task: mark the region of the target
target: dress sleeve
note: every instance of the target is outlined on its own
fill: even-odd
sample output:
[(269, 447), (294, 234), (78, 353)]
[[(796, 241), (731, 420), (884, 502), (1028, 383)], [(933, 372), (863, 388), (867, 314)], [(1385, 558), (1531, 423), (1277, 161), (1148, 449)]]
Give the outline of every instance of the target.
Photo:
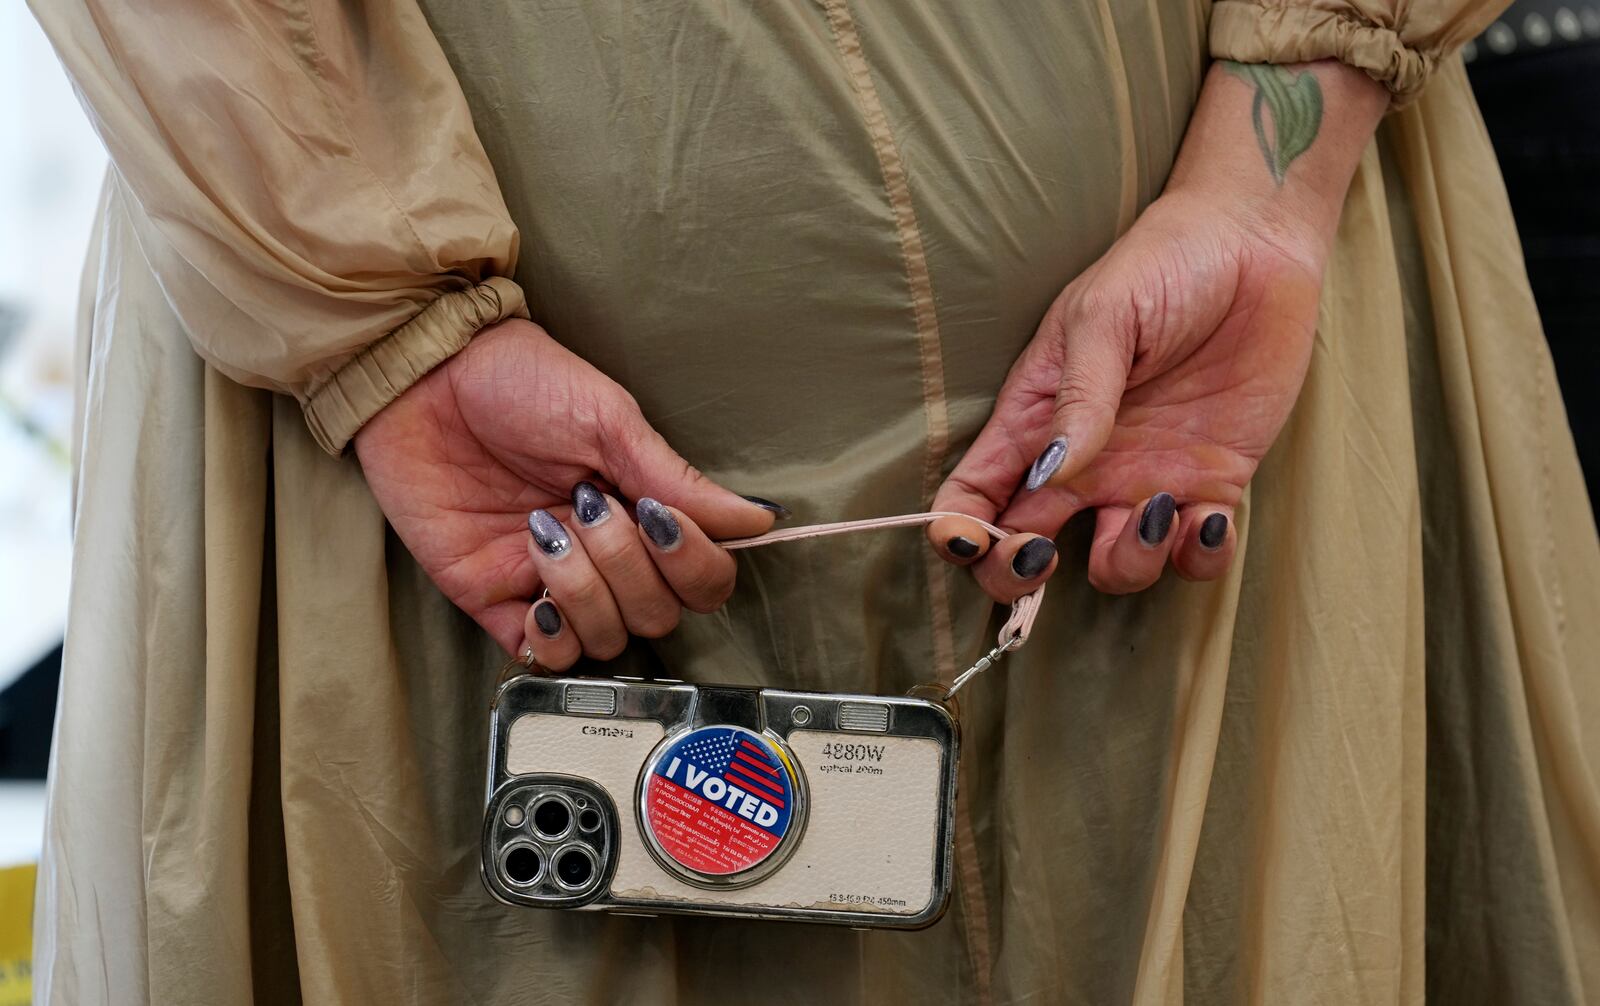
[(1417, 96), (1437, 63), (1483, 30), (1511, 0), (1252, 0), (1220, 0), (1213, 6), (1209, 38), (1212, 57), (1250, 63), (1290, 63), (1332, 58), (1362, 70), (1390, 89), (1398, 106)]
[(353, 4), (314, 0), (216, 0), (176, 3), (165, 0), (34, 0), (35, 14), (54, 44), (128, 194), (141, 247), (199, 354), (234, 380), (295, 395), (319, 444), (338, 454), (364, 423), (424, 374), (462, 348), (481, 327), (513, 315), (526, 316), (522, 291), (511, 279), (519, 239), (451, 68), (414, 0)]

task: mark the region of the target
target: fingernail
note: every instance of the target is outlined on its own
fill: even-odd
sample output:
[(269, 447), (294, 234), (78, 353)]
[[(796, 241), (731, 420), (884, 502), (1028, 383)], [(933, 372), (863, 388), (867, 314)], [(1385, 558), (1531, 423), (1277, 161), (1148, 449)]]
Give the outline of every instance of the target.
[(1025, 486), (1026, 490), (1033, 491), (1043, 486), (1061, 467), (1067, 453), (1068, 441), (1065, 435), (1052, 440), (1041, 453), (1032, 465), (1026, 479)]
[(754, 495), (742, 495), (743, 499), (771, 512), (776, 515), (777, 519), (787, 519), (793, 515), (790, 509), (783, 505)]
[(963, 536), (956, 536), (949, 539), (947, 543), (947, 549), (951, 554), (964, 559), (971, 558), (977, 555), (980, 548), (979, 544)]
[(1175, 499), (1170, 493), (1162, 492), (1151, 498), (1143, 511), (1138, 528), (1138, 536), (1145, 545), (1154, 547), (1160, 545), (1166, 538), (1174, 518), (1176, 506)]
[(1020, 578), (1026, 580), (1035, 578), (1048, 567), (1056, 553), (1056, 548), (1050, 540), (1041, 536), (1033, 538), (1022, 546), (1015, 554), (1011, 563), (1012, 571)]
[(677, 546), (681, 539), (681, 530), (677, 520), (669, 509), (655, 499), (646, 497), (639, 500), (636, 505), (636, 511), (638, 522), (652, 542), (659, 548), (665, 551), (669, 551)]
[(1221, 546), (1225, 540), (1228, 528), (1228, 519), (1225, 514), (1218, 512), (1206, 517), (1201, 526), (1198, 537), (1202, 547), (1208, 550), (1215, 550)]
[(559, 557), (570, 552), (571, 542), (570, 537), (565, 527), (546, 510), (540, 509), (530, 513), (528, 521), (530, 531), (538, 547), (548, 556)]
[(545, 600), (535, 605), (533, 609), (534, 619), (539, 631), (548, 638), (554, 638), (561, 632), (562, 620), (559, 610), (553, 602)]
[(602, 522), (610, 516), (610, 509), (605, 497), (594, 484), (585, 480), (576, 484), (572, 491), (572, 501), (578, 522), (585, 527), (592, 527)]

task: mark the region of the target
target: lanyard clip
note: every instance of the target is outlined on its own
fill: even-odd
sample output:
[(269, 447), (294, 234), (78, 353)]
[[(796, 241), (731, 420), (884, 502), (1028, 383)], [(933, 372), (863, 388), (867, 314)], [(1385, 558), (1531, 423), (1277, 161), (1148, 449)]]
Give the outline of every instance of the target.
[(973, 678), (997, 664), (1006, 653), (1022, 644), (1024, 636), (1019, 632), (1010, 637), (1004, 644), (998, 645), (981, 657), (971, 666), (956, 677), (946, 693), (946, 699), (953, 699), (957, 692)]

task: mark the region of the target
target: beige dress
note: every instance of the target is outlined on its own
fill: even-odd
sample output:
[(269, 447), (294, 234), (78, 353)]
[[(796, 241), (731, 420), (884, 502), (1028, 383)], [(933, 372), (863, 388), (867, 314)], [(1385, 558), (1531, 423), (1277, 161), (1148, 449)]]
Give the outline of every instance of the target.
[[(47, 1003), (1182, 1003), (1576, 1003), (1600, 997), (1600, 549), (1491, 150), (1453, 49), (1494, 16), (1491, 0), (1050, 0), (820, 0), (482, 3), (39, 0), (37, 8), (115, 162), (86, 275), (75, 573), (38, 909), (36, 989)], [(386, 526), (347, 443), (362, 423), (487, 323), (523, 311), (629, 389), (672, 444), (722, 484), (786, 502), (805, 523), (920, 510), (984, 421), (1003, 376), (1058, 289), (1097, 258), (1162, 188), (1210, 58), (1284, 62), (1335, 57), (1367, 70), (1400, 99), (1362, 160), (1341, 219), (1304, 395), (1239, 512), (1240, 559), (1225, 579), (1106, 598), (1083, 581), (1088, 527), (1075, 522), (1032, 645), (966, 696), (956, 899), (945, 920), (923, 933), (863, 933), (797, 925), (607, 918), (506, 908), (489, 898), (476, 875), (489, 699), (502, 653), (439, 595)], [(912, 532), (746, 554), (733, 602), (617, 668), (700, 679), (895, 693), (977, 655), (996, 615), (964, 572), (943, 566)]]

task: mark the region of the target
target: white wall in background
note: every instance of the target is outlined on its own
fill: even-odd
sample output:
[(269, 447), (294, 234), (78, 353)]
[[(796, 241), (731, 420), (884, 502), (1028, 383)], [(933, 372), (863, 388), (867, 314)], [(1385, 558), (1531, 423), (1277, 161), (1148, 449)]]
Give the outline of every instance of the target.
[(0, 3), (0, 313), (21, 321), (13, 326), (0, 317), (0, 351), (0, 689), (57, 643), (64, 627), (70, 557), (69, 444), (72, 410), (72, 356), (78, 284), (106, 158), (50, 46), (23, 3)]

